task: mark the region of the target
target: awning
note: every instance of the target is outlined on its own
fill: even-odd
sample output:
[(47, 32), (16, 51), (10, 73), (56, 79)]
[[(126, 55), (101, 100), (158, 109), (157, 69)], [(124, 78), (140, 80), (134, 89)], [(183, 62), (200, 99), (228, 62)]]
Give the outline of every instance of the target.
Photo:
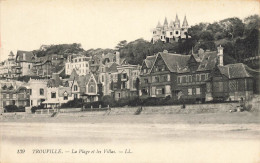
[(59, 104), (59, 101), (57, 100), (48, 100), (41, 103), (45, 104)]
[(81, 94), (81, 96), (98, 96), (100, 94)]

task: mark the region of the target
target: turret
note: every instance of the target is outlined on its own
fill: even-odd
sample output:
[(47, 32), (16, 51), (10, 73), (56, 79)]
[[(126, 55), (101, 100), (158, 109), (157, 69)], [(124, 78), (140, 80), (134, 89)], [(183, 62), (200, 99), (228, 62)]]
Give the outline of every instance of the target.
[(161, 22), (159, 20), (158, 23), (156, 27), (157, 28), (161, 28), (163, 26), (159, 23)]
[(168, 22), (166, 16), (164, 22), (163, 26), (164, 28), (168, 28)]
[(188, 28), (188, 23), (186, 17), (186, 15), (185, 15), (182, 27), (184, 28)]
[(179, 28), (180, 26), (180, 20), (178, 19), (178, 15), (176, 14), (175, 24), (176, 25), (174, 26)]

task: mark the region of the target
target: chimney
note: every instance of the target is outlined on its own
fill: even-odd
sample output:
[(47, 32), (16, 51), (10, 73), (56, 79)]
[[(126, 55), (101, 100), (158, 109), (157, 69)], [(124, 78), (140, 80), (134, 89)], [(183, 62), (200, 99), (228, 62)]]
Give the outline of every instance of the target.
[(218, 62), (220, 66), (221, 66), (225, 65), (223, 63), (223, 49), (225, 48), (221, 47), (221, 45), (217, 48), (218, 50)]
[(116, 62), (119, 66), (120, 64), (120, 53), (118, 52), (114, 53), (116, 54)]

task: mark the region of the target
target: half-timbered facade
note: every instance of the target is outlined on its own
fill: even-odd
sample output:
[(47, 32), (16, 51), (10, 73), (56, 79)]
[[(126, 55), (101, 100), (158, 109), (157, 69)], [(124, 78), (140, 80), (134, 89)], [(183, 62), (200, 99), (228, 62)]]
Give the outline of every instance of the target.
[(165, 97), (170, 96), (177, 100), (188, 100), (204, 102), (217, 99), (226, 100), (237, 100), (241, 98), (249, 99), (253, 93), (253, 86), (254, 80), (252, 76), (249, 72), (249, 68), (241, 63), (235, 64), (223, 65), (223, 47), (219, 46), (217, 51), (206, 51), (200, 50), (199, 54), (185, 55), (168, 53), (168, 51), (160, 52), (154, 56), (147, 57), (143, 63), (141, 70), (141, 96), (158, 97)]

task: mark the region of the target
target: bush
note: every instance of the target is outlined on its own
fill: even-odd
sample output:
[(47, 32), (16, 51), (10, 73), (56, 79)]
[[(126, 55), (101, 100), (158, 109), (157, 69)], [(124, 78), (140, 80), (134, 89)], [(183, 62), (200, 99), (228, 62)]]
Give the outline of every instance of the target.
[(93, 108), (99, 108), (100, 104), (102, 108), (103, 107), (107, 107), (105, 106), (103, 101), (96, 101), (94, 102), (89, 102), (84, 104), (84, 105), (86, 109), (90, 109), (92, 105)]
[(5, 112), (25, 112), (25, 107), (24, 106), (20, 106), (18, 107), (15, 105), (8, 105), (6, 106), (5, 107)]
[(31, 108), (31, 112), (33, 113), (37, 112), (35, 111), (39, 109), (44, 109), (44, 105), (42, 104), (38, 106), (34, 106)]
[(81, 99), (73, 99), (75, 100), (71, 100), (66, 103), (65, 103), (61, 105), (61, 108), (81, 108), (83, 105), (83, 100)]
[(108, 95), (104, 96), (101, 98), (101, 101), (103, 101), (103, 105), (108, 106), (106, 105), (112, 106), (110, 107), (116, 106), (116, 102), (114, 98)]

